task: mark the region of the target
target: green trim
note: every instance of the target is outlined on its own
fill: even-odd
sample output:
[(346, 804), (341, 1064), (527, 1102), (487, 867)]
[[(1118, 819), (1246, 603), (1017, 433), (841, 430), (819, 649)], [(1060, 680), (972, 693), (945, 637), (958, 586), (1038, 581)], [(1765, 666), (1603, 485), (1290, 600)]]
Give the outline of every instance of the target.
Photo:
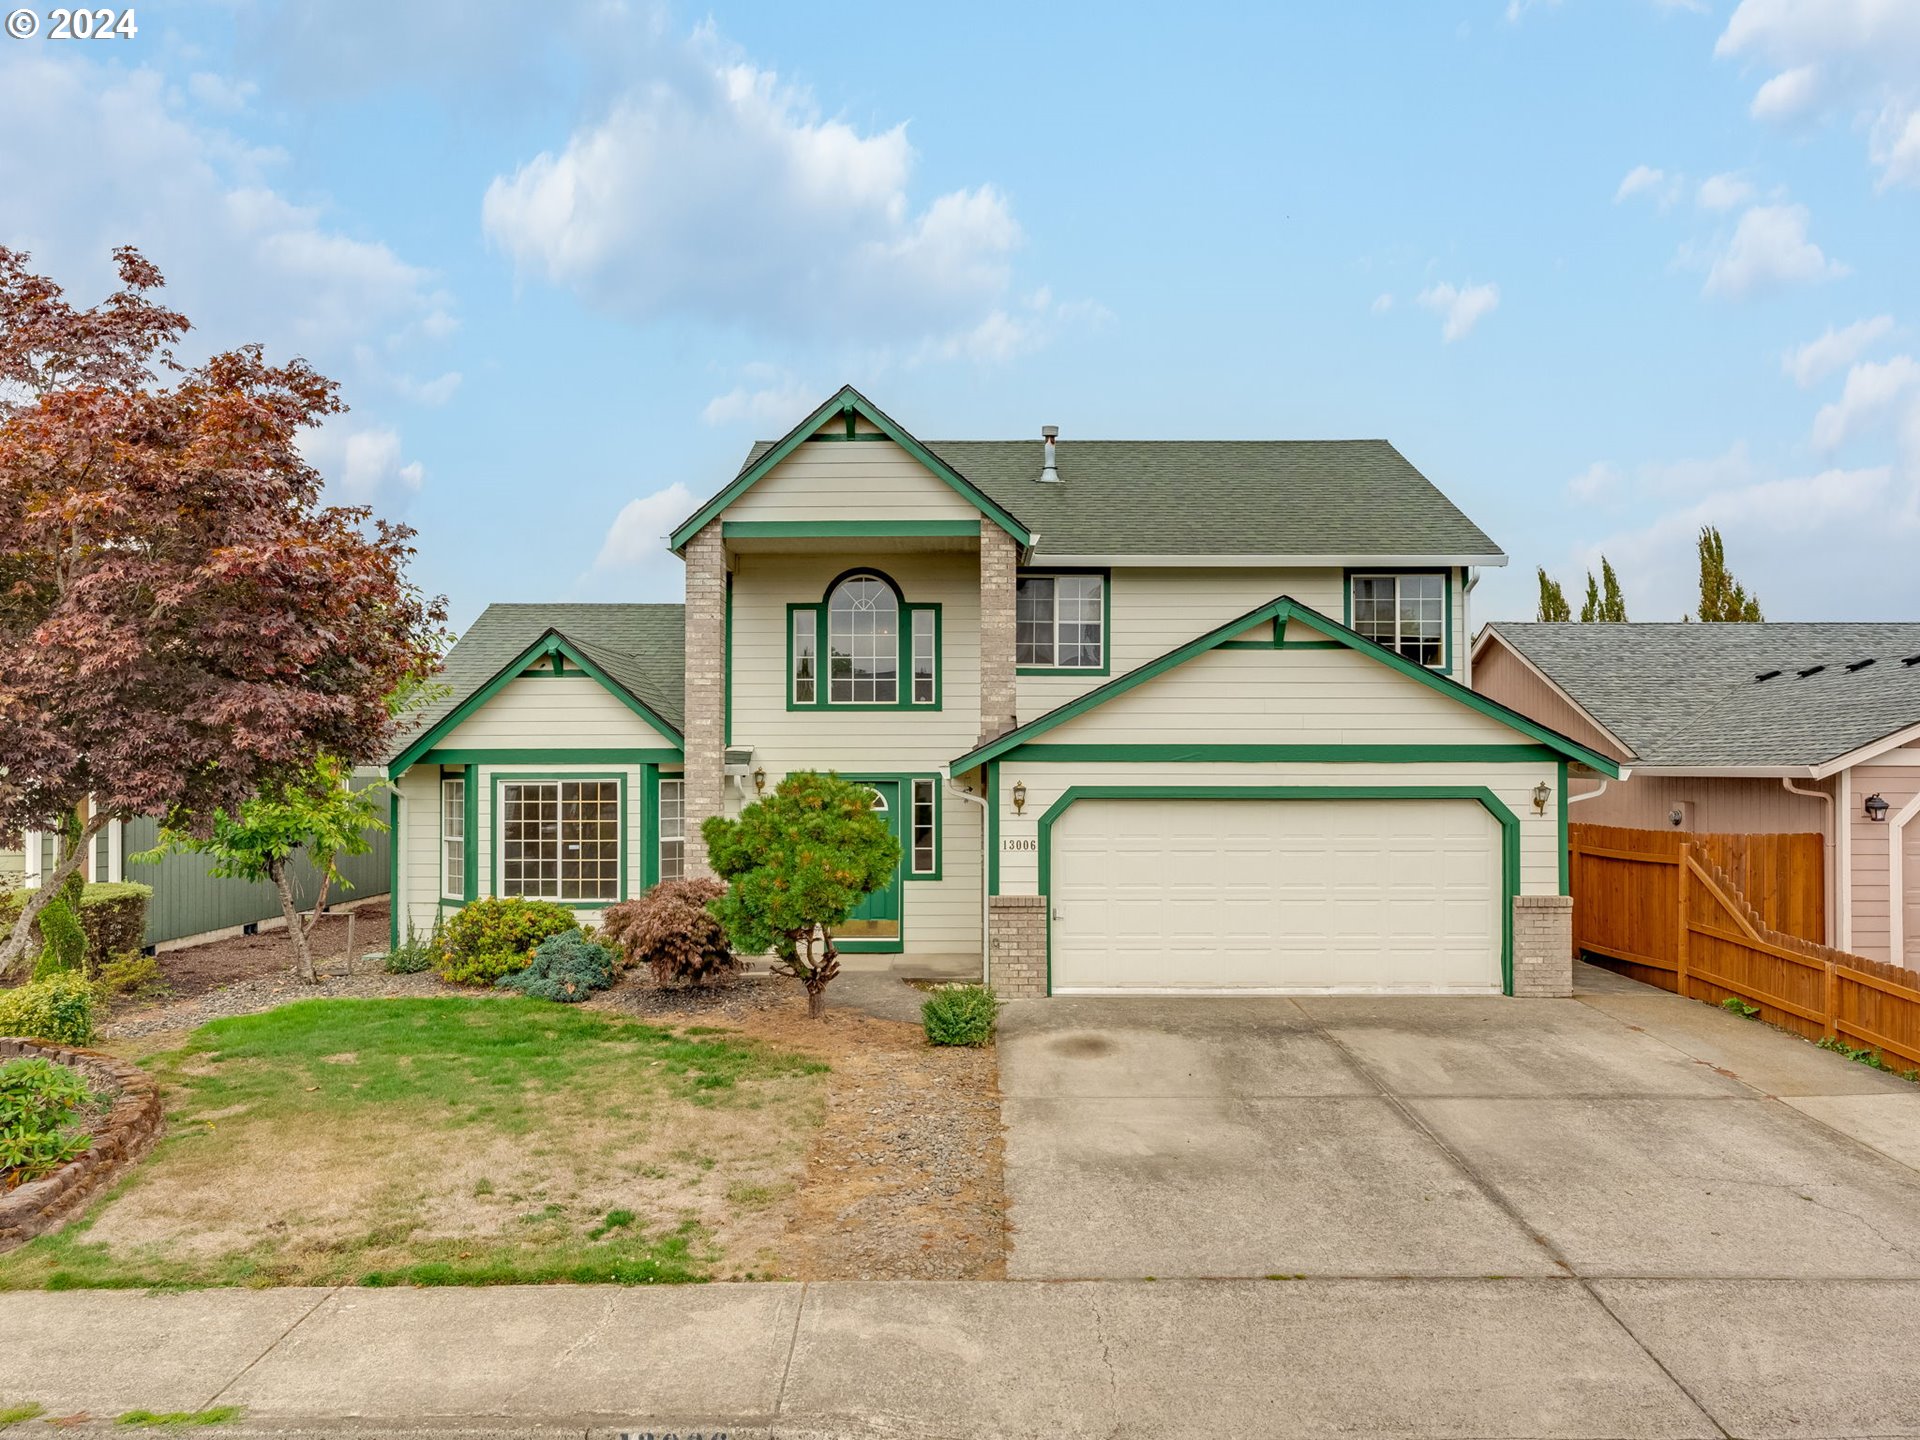
[(477, 765), (576, 764), (604, 765), (613, 764), (678, 763), (683, 757), (680, 748), (555, 748), (516, 749), (445, 749), (427, 751), (416, 763), (455, 767)]
[(1544, 745), (1469, 745), (1369, 744), (1346, 745), (1123, 743), (1115, 744), (1021, 744), (999, 758), (1005, 762), (1045, 763), (1050, 762), (1292, 763), (1522, 763), (1555, 761), (1557, 752)]
[(979, 520), (962, 521), (876, 520), (815, 522), (791, 521), (724, 521), (723, 538), (832, 538), (836, 539), (966, 537), (978, 537), (981, 532)]
[(389, 907), (389, 952), (397, 949), (400, 942), (399, 922), (402, 909), (408, 906), (408, 897), (401, 893), (400, 876), (400, 856), (405, 845), (400, 830), (400, 798), (397, 788), (389, 791), (389, 852), (388, 873), (390, 902)]
[[(1352, 580), (1357, 576), (1396, 578), (1409, 575), (1439, 575), (1443, 577), (1443, 661), (1439, 667), (1424, 667), (1441, 671), (1450, 676), (1454, 673), (1454, 621), (1453, 588), (1455, 577), (1453, 568), (1425, 567), (1389, 568), (1363, 567), (1346, 567), (1343, 579), (1343, 625), (1352, 629)], [(1398, 605), (1398, 595), (1396, 586), (1396, 609)]]
[(1487, 787), (1466, 785), (1361, 786), (1091, 785), (1069, 787), (1049, 807), (1038, 823), (1038, 892), (1050, 902), (1043, 908), (1047, 919), (1046, 993), (1052, 994), (1051, 842), (1053, 826), (1069, 807), (1081, 799), (1356, 800), (1423, 799), (1469, 799), (1481, 804), (1502, 828), (1503, 902), (1501, 920), (1501, 970), (1503, 994), (1513, 994), (1513, 902), (1520, 892), (1520, 837), (1518, 816)]
[(1000, 828), (999, 805), (999, 761), (987, 763), (985, 783), (987, 807), (988, 845), (988, 895), (992, 896), (1000, 894)]
[(659, 882), (660, 852), (660, 818), (659, 769), (657, 765), (647, 764), (642, 767), (642, 833), (641, 886), (643, 894)]
[(1566, 896), (1571, 895), (1570, 880), (1568, 764), (1563, 759), (1558, 766), (1558, 817), (1559, 895)]
[[(872, 566), (858, 566), (839, 573), (826, 587), (819, 602), (789, 603), (786, 607), (785, 709), (789, 711), (831, 711), (846, 713), (902, 711), (936, 712), (944, 709), (944, 606), (938, 602), (908, 602), (899, 584), (884, 571)], [(899, 620), (897, 631), (897, 700), (881, 703), (833, 702), (829, 697), (828, 653), (830, 648), (828, 625), (829, 604), (833, 590), (847, 578), (868, 574), (886, 582), (897, 598)], [(934, 615), (934, 699), (930, 702), (915, 702), (912, 698), (912, 668), (913, 616), (923, 610)], [(794, 617), (797, 612), (812, 612), (814, 619), (815, 699), (809, 702), (794, 700)]]
[(609, 677), (558, 630), (550, 628), (441, 720), (417, 736), (388, 767), (388, 779), (395, 779), (432, 750), (435, 741), (457, 727), (514, 679), (546, 657), (563, 656), (598, 682), (651, 727), (678, 747), (683, 738), (678, 729), (629, 691)]
[(730, 569), (726, 576), (724, 614), (723, 661), (723, 746), (733, 745), (733, 684), (732, 675), (734, 608), (734, 575)]
[(1607, 778), (1618, 778), (1618, 763), (1431, 669), (1408, 660), (1284, 595), (1152, 660), (957, 758), (949, 769), (959, 775), (1107, 702), (1268, 620), (1284, 629), (1294, 620), (1344, 647), (1395, 670), (1551, 748), (1555, 753), (1587, 765)]
[(478, 795), (479, 791), (477, 770), (470, 768), (466, 769), (467, 782), (464, 793), (464, 808), (463, 825), (467, 838), (464, 848), (463, 898), (470, 901), (478, 897), (479, 860), (481, 847), (478, 826)]
[[(476, 776), (464, 766), (443, 766), (437, 780), (436, 827), (437, 848), (435, 870), (436, 898), (443, 903), (451, 900), (461, 904), (474, 898), (474, 883), (477, 846), (474, 823), (476, 807), (474, 796)], [(463, 828), (463, 853), (462, 872), (458, 879), (459, 896), (447, 895), (447, 877), (444, 870), (445, 820), (446, 816), (445, 787), (450, 780), (458, 780), (462, 786), (461, 805)]]
[(1340, 641), (1280, 641), (1275, 648), (1283, 650), (1336, 650), (1346, 648)]
[(1012, 536), (1023, 549), (1032, 546), (1033, 536), (1020, 521), (850, 386), (844, 386), (671, 533), (670, 547), (678, 553), (692, 537), (774, 468), (837, 413), (846, 416), (851, 435), (854, 415), (862, 416), (930, 472)]
[[(1103, 580), (1102, 590), (1103, 612), (1102, 616), (1101, 665), (1094, 667), (1060, 666), (1016, 666), (1016, 676), (1105, 676), (1111, 674), (1112, 654), (1112, 579), (1110, 569), (1103, 567), (1033, 567), (1016, 570), (1016, 598), (1019, 579), (1092, 574), (1101, 576)], [(1056, 645), (1057, 641), (1057, 613), (1056, 609)]]
[(806, 437), (809, 443), (822, 442), (888, 441), (892, 437), (876, 432), (854, 432), (837, 435), (829, 433), (817, 433)]
[[(945, 789), (942, 776), (936, 773), (907, 774), (903, 782), (904, 809), (902, 818), (903, 838), (903, 878), (909, 882), (942, 881), (944, 866), (944, 819)], [(913, 870), (914, 786), (929, 782), (933, 788), (932, 820), (933, 828), (933, 869), (924, 873)]]
[(489, 858), (490, 894), (505, 896), (501, 874), (504, 858), (501, 793), (503, 785), (533, 782), (600, 781), (612, 780), (618, 784), (618, 892), (614, 900), (572, 900), (538, 896), (526, 896), (578, 910), (601, 910), (628, 898), (627, 873), (630, 841), (627, 802), (627, 776), (624, 771), (578, 772), (497, 771), (491, 775), (492, 810), (490, 831), (491, 851)]
[(834, 940), (836, 951), (849, 954), (888, 954), (903, 953), (907, 926), (907, 892), (904, 882), (908, 877), (908, 853), (910, 824), (907, 782), (913, 778), (925, 778), (924, 773), (918, 776), (905, 772), (842, 773), (839, 778), (858, 784), (892, 783), (896, 786), (894, 810), (896, 839), (901, 843), (894, 884), (899, 894), (898, 936), (891, 939)]

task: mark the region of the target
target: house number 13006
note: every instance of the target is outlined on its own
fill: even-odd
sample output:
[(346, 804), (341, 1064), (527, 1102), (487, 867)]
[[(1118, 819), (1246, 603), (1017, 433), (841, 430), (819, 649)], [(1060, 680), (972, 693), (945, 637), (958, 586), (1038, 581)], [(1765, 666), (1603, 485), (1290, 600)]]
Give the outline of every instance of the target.
[(1027, 838), (1005, 837), (1002, 843), (1003, 851), (1012, 852), (1027, 852), (1036, 851), (1038, 847), (1037, 838)]

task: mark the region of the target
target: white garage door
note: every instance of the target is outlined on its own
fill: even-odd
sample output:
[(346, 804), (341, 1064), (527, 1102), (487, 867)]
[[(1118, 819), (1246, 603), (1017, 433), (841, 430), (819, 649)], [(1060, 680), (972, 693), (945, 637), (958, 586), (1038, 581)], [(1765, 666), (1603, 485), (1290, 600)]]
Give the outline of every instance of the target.
[(1314, 992), (1498, 992), (1501, 985), (1501, 878), (1499, 826), (1481, 805), (1461, 800), (1108, 800), (1080, 800), (1053, 827), (1051, 872), (1053, 990), (1062, 991), (1260, 990)]

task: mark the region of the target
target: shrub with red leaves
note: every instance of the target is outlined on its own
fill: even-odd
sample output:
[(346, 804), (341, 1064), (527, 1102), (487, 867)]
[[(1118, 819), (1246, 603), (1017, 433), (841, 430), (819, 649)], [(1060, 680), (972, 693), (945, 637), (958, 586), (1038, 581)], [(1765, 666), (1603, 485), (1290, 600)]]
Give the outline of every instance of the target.
[(658, 984), (707, 984), (739, 968), (723, 928), (707, 906), (726, 892), (724, 883), (708, 878), (662, 881), (640, 897), (607, 908), (602, 921), (602, 936), (617, 947), (626, 964), (647, 964)]

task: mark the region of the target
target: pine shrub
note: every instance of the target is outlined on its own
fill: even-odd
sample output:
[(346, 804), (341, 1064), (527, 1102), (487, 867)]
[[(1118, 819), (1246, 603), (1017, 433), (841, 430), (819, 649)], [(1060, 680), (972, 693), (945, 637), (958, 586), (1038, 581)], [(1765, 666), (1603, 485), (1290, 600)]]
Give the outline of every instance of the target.
[(982, 1047), (991, 1042), (1000, 1002), (992, 991), (982, 985), (950, 985), (934, 990), (922, 1007), (923, 1026), (929, 1045)]
[(0, 1035), (40, 1039), (64, 1045), (86, 1046), (96, 1037), (98, 999), (96, 988), (77, 972), (67, 972), (0, 992)]
[(607, 988), (614, 979), (614, 954), (579, 929), (550, 936), (539, 944), (528, 967), (497, 979), (496, 984), (531, 997), (565, 1003), (583, 1002), (593, 991)]
[(602, 933), (617, 949), (624, 964), (647, 964), (658, 984), (707, 984), (739, 968), (723, 927), (708, 907), (727, 889), (717, 880), (701, 878), (662, 881), (640, 897), (612, 907), (604, 915)]
[(473, 901), (457, 912), (444, 928), (438, 960), (440, 978), (452, 984), (488, 985), (508, 974), (527, 967), (540, 943), (549, 937), (579, 929), (571, 910), (556, 904), (517, 897), (493, 897)]

